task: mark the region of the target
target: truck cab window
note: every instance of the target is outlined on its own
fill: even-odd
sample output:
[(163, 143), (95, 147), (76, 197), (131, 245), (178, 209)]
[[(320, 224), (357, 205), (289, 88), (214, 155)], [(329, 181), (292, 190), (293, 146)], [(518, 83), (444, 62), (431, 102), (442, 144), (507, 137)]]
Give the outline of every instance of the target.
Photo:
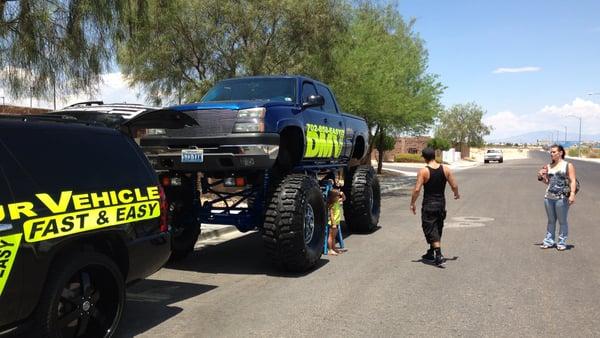
[(304, 82), (302, 88), (302, 102), (307, 102), (310, 95), (317, 95), (317, 92), (315, 87), (312, 83), (306, 82)]

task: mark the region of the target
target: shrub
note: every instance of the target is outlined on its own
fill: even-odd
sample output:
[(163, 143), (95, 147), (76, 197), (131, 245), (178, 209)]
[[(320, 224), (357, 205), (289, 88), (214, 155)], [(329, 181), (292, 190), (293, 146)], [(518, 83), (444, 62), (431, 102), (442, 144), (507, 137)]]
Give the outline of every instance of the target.
[(423, 162), (423, 160), (420, 154), (399, 154), (395, 156), (394, 161), (397, 162)]
[(578, 154), (578, 150), (579, 149), (575, 148), (572, 147), (567, 150), (568, 156), (574, 157), (578, 156), (579, 152)]

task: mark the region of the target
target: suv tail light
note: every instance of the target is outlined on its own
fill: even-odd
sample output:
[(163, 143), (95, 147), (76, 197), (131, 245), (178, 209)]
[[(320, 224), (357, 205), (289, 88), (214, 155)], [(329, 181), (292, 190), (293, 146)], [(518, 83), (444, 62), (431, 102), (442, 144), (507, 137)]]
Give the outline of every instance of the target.
[(168, 203), (165, 192), (162, 186), (160, 185), (159, 184), (160, 206), (160, 212), (161, 210), (160, 219), (160, 232), (166, 232), (169, 230), (168, 223)]

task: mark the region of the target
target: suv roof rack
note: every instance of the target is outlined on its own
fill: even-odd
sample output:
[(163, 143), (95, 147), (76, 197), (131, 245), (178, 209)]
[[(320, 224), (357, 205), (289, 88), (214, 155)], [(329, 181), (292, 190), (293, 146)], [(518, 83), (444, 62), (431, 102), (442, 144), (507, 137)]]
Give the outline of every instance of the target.
[(140, 104), (124, 103), (108, 103), (106, 104), (102, 101), (85, 101), (72, 104), (61, 109), (55, 111), (52, 113), (71, 112), (92, 112), (121, 115), (126, 119), (131, 118), (141, 113), (146, 111), (158, 109), (157, 107), (148, 106)]
[(36, 115), (10, 115), (4, 114), (0, 115), (0, 119), (5, 120), (19, 120), (24, 122), (33, 121), (61, 122), (62, 123), (73, 123), (89, 125), (100, 126), (104, 126), (104, 124), (94, 121), (85, 121), (79, 120), (71, 116), (63, 115), (42, 114)]
[(63, 109), (67, 108), (76, 107), (87, 106), (98, 105), (102, 105), (105, 103), (102, 101), (82, 101), (84, 102), (80, 102), (72, 104), (63, 108)]

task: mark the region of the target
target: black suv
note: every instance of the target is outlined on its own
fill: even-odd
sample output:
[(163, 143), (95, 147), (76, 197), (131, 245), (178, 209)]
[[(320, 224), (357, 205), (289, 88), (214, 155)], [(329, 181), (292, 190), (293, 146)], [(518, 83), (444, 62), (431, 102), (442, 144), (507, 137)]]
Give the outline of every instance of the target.
[(157, 177), (144, 155), (131, 138), (114, 129), (48, 116), (0, 117), (0, 334), (23, 332), (35, 336), (111, 336), (117, 328), (124, 306), (126, 284), (145, 277), (156, 271), (168, 260), (170, 253), (170, 236), (168, 230), (165, 198)]

